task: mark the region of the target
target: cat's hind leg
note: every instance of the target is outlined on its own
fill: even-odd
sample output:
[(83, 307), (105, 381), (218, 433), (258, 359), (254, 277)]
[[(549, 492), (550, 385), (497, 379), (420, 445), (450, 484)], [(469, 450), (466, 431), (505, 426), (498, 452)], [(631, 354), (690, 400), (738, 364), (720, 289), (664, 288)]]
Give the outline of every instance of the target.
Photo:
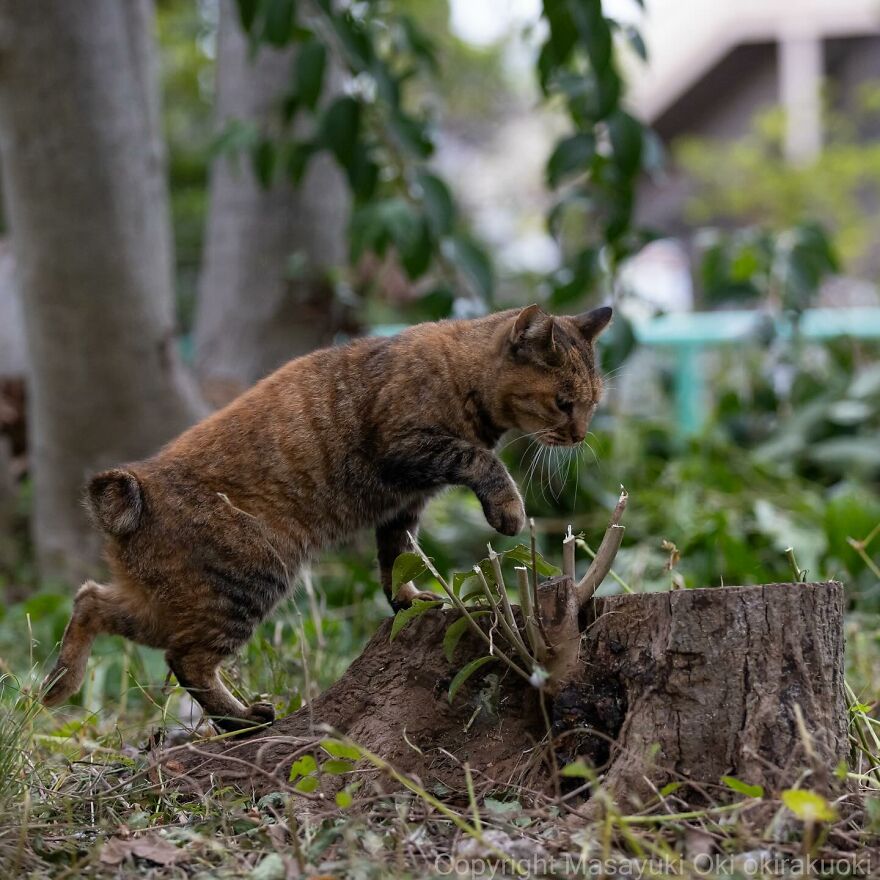
[(422, 499), (396, 514), (389, 520), (378, 525), (376, 529), (376, 536), (381, 583), (386, 596), (394, 612), (409, 607), (414, 600), (427, 601), (440, 599), (436, 594), (419, 590), (412, 581), (400, 584), (395, 595), (393, 591), (393, 565), (396, 558), (410, 547), (409, 535), (415, 536), (418, 531), (419, 519), (426, 501)]
[(204, 711), (218, 727), (226, 731), (235, 731), (273, 722), (275, 717), (274, 707), (270, 703), (260, 702), (245, 706), (229, 691), (220, 679), (218, 667), (225, 657), (209, 650), (197, 648), (190, 650), (173, 650), (166, 653), (166, 661), (179, 682), (201, 706)]
[(43, 683), (44, 691), (41, 699), (45, 705), (51, 707), (62, 703), (79, 690), (84, 678), (89, 654), (95, 638), (100, 634), (115, 634), (138, 640), (144, 628), (142, 617), (143, 613), (131, 593), (114, 585), (104, 585), (91, 581), (86, 581), (76, 594), (73, 605), (73, 611), (63, 636), (57, 662)]

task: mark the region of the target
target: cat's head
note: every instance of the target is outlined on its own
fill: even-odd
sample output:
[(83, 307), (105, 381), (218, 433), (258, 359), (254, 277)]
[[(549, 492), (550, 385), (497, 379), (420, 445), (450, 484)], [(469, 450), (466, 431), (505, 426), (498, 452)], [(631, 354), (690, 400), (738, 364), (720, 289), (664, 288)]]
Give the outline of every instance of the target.
[(506, 427), (518, 429), (533, 435), (546, 445), (571, 446), (583, 441), (602, 393), (602, 379), (596, 364), (594, 341), (612, 319), (612, 308), (603, 307), (575, 316), (554, 317), (546, 313), (536, 304), (521, 310), (512, 321), (505, 342), (504, 363), (499, 375), (498, 400)]

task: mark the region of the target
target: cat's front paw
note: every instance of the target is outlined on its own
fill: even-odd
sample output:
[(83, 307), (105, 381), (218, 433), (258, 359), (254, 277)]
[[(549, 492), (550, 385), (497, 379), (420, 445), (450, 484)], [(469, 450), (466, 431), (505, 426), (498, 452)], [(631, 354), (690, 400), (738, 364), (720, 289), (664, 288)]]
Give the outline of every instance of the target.
[(484, 510), (487, 521), (495, 530), (506, 536), (513, 536), (519, 533), (525, 527), (526, 516), (522, 500), (518, 495), (509, 496), (499, 503), (490, 503), (486, 505)]
[(270, 702), (257, 702), (252, 704), (248, 708), (247, 719), (257, 724), (270, 724), (274, 722), (275, 718), (275, 708)]

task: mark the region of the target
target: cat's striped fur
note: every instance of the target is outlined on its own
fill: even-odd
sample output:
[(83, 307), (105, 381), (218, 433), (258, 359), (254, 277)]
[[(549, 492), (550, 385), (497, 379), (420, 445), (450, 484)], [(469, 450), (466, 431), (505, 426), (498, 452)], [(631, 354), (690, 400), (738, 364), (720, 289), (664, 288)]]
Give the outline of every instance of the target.
[(364, 527), (375, 527), (382, 584), (394, 607), (407, 606), (417, 592), (411, 583), (391, 597), (391, 568), (431, 495), (447, 484), (465, 485), (476, 492), (490, 526), (509, 536), (522, 529), (526, 517), (517, 487), (492, 450), (504, 432), (514, 428), (538, 434), (545, 443), (568, 445), (582, 441), (603, 386), (594, 361), (593, 340), (612, 317), (607, 307), (574, 318), (552, 318), (534, 306), (477, 319), (422, 324), (391, 338), (367, 338), (293, 360), (165, 447), (153, 458), (99, 474), (88, 485), (88, 504), (106, 537), (111, 576), (107, 585), (88, 582), (79, 590), (44, 701), (51, 706), (65, 700), (81, 686), (92, 641), (98, 633), (115, 633), (163, 650), (176, 677), (222, 727), (233, 728), (273, 718), (270, 704), (241, 705), (218, 678), (218, 664), (239, 648), (287, 591), (301, 564), (324, 547)]

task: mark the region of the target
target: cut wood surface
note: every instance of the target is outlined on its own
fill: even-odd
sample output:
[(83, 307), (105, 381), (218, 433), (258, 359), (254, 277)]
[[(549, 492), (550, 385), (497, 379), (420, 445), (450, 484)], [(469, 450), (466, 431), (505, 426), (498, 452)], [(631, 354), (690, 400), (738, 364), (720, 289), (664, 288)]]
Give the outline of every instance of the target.
[[(843, 589), (837, 582), (685, 590), (665, 593), (619, 595), (592, 600), (592, 613), (580, 618), (587, 631), (577, 635), (576, 665), (566, 661), (567, 677), (545, 695), (549, 734), (538, 691), (499, 662), (486, 665), (464, 685), (451, 705), (446, 694), (453, 677), (468, 661), (485, 654), (485, 643), (470, 631), (461, 639), (451, 664), (444, 655), (442, 638), (457, 612), (432, 610), (415, 619), (391, 642), (391, 620), (385, 622), (341, 679), (307, 706), (248, 738), (190, 745), (158, 756), (182, 784), (198, 789), (231, 783), (263, 793), (284, 788), (294, 756), (329, 727), (340, 732), (403, 772), (417, 775), (428, 788), (440, 783), (452, 789), (460, 788), (465, 761), (482, 785), (522, 785), (531, 790), (551, 791), (560, 767), (579, 758), (602, 774), (606, 789), (622, 804), (637, 807), (668, 782), (686, 783), (676, 794), (697, 803), (724, 796), (720, 777), (727, 775), (775, 792), (794, 782), (803, 767), (814, 770), (813, 786), (828, 785), (827, 773), (847, 754), (843, 672)], [(559, 577), (539, 590), (540, 606), (553, 594), (573, 589), (572, 580)]]

